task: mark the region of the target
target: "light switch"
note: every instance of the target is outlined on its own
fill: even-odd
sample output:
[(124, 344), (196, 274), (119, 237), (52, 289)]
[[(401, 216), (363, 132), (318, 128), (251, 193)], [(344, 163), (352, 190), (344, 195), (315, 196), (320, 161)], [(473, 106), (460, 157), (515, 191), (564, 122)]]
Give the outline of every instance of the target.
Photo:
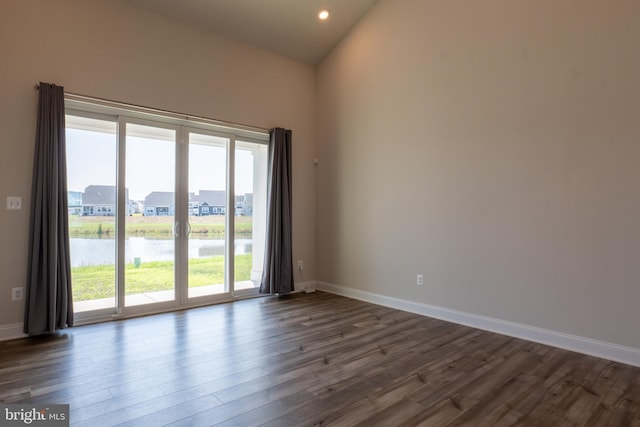
[(10, 196), (8, 197), (7, 198), (7, 210), (21, 210), (22, 208), (22, 197)]

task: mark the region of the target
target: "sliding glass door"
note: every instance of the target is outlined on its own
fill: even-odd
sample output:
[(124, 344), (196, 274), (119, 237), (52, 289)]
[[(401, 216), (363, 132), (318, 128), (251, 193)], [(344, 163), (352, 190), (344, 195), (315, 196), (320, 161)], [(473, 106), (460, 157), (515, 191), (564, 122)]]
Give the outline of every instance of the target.
[(227, 246), (227, 169), (229, 138), (198, 132), (189, 131), (188, 136), (188, 214), (187, 236), (188, 240), (188, 298), (192, 298), (229, 293), (229, 288), (225, 279), (226, 268)]
[(74, 308), (76, 313), (103, 311), (112, 312), (116, 310), (116, 251), (117, 247), (116, 230), (117, 146), (117, 122), (109, 117), (94, 116), (90, 117), (66, 115), (66, 134), (68, 201), (70, 249)]
[[(266, 217), (267, 144), (195, 131), (188, 131), (188, 221), (187, 225), (188, 247), (188, 298), (222, 294), (240, 295), (254, 293), (257, 289), (261, 280), (264, 252)], [(234, 165), (233, 170), (228, 169), (230, 164)], [(226, 231), (233, 230), (233, 234)]]
[(245, 140), (240, 140), (235, 143), (234, 163), (235, 167), (234, 178), (235, 202), (234, 223), (234, 291), (238, 294), (254, 292), (260, 285), (264, 255), (266, 225), (267, 159), (267, 145)]
[(256, 293), (262, 271), (266, 217), (266, 143), (262, 141), (209, 130), (122, 116), (113, 117), (73, 112), (67, 116), (70, 228), (74, 309), (78, 314), (90, 316), (124, 313), (144, 313), (228, 299), (235, 296)]
[(128, 122), (124, 122), (125, 131), (124, 148), (125, 153), (124, 202), (121, 211), (124, 215), (124, 306), (138, 306), (176, 300), (175, 276), (177, 227), (176, 222), (176, 164), (177, 131), (174, 129)]

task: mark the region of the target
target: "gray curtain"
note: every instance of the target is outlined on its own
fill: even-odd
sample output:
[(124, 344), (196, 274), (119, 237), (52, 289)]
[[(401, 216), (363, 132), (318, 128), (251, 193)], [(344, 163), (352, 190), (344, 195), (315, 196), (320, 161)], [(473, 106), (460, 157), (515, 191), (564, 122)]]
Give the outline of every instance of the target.
[(32, 184), (28, 265), (25, 308), (24, 332), (30, 335), (49, 333), (73, 325), (73, 307), (72, 302), (68, 224), (65, 134), (64, 92), (62, 87), (40, 82)]
[(291, 151), (292, 131), (280, 128), (270, 130), (267, 201), (267, 222), (264, 267), (259, 293), (282, 294), (291, 293), (294, 289), (292, 250), (292, 192), (291, 169)]

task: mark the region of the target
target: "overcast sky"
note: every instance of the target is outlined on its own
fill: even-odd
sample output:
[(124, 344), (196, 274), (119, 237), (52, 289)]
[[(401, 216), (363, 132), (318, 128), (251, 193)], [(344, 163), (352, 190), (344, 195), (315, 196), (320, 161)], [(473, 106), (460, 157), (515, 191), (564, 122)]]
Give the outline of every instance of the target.
[[(68, 190), (83, 192), (88, 185), (116, 185), (116, 134), (66, 128)], [(175, 191), (175, 143), (157, 139), (134, 137), (127, 137), (127, 156), (126, 183), (130, 199), (143, 200), (151, 191)], [(190, 143), (189, 152), (189, 191), (196, 193), (201, 190), (224, 190), (226, 185), (226, 154), (224, 148)], [(236, 173), (236, 194), (252, 193), (253, 177), (252, 156), (250, 152), (243, 150), (236, 150), (236, 170), (241, 172)]]

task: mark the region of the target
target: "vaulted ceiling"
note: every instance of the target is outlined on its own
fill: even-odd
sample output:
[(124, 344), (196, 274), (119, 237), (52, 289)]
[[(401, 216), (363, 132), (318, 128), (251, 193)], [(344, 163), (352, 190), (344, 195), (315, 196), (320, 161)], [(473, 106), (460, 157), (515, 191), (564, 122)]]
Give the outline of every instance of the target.
[[(154, 11), (224, 37), (245, 43), (312, 65), (317, 65), (341, 39), (378, 0), (128, 0), (136, 6)], [(322, 21), (318, 18), (318, 13), (324, 9), (331, 11), (329, 19)]]

